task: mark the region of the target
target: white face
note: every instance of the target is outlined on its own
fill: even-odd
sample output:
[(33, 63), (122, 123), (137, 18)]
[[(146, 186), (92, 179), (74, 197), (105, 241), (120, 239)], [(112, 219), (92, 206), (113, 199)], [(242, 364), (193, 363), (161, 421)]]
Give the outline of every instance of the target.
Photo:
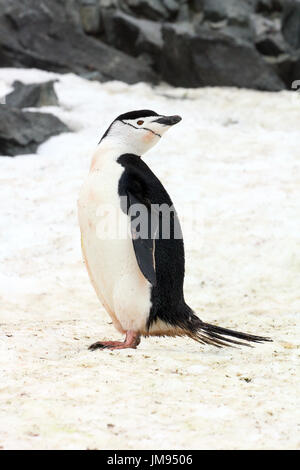
[(181, 116), (173, 116), (151, 115), (153, 116), (138, 117), (133, 119), (131, 118), (120, 118), (114, 121), (108, 132), (107, 137), (113, 139), (124, 146), (130, 152), (140, 155), (144, 154), (146, 152), (161, 139), (162, 136), (168, 129), (181, 120)]

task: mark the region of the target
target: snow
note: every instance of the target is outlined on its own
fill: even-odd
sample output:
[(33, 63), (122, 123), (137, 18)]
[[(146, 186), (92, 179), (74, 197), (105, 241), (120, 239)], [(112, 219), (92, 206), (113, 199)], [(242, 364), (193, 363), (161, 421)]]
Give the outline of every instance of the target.
[[(0, 98), (10, 91), (14, 79), (29, 83), (57, 79), (55, 86), (61, 106), (42, 109), (61, 118), (73, 131), (50, 139), (39, 148), (37, 154), (12, 158), (0, 156), (0, 259), (0, 329), (0, 447), (7, 449), (280, 449), (299, 448), (299, 408), (300, 214), (300, 94), (293, 92), (270, 93), (226, 88), (176, 89), (164, 85), (154, 88), (145, 84), (130, 86), (120, 82), (97, 83), (71, 74), (59, 75), (32, 69), (0, 69)], [(121, 339), (92, 289), (82, 260), (76, 206), (79, 189), (88, 170), (92, 151), (111, 121), (122, 112), (145, 107), (166, 114), (180, 114), (184, 119), (144, 158), (169, 190), (182, 221), (186, 250), (186, 299), (200, 317), (209, 322), (255, 334), (271, 336), (275, 342), (242, 349), (204, 347), (187, 339), (144, 338), (137, 350), (89, 352), (86, 347), (100, 339)]]

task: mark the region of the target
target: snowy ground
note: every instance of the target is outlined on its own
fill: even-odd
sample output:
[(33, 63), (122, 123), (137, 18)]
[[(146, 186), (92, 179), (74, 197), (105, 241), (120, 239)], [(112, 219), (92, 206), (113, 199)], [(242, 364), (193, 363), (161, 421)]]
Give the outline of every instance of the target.
[[(11, 84), (16, 78), (28, 83), (58, 77), (56, 88), (62, 107), (50, 109), (75, 131), (53, 138), (40, 147), (37, 155), (0, 159), (0, 260), (0, 351), (0, 447), (30, 449), (236, 449), (299, 448), (299, 350), (300, 272), (300, 95), (292, 92), (271, 93), (213, 88), (190, 90), (161, 87), (154, 89), (143, 84), (132, 86), (117, 82), (102, 84), (86, 81), (73, 75), (60, 76), (35, 70), (0, 69), (0, 97), (10, 90)], [(145, 158), (167, 187), (182, 218), (186, 249), (186, 299), (202, 318), (212, 323), (272, 337), (275, 342), (250, 348), (220, 350), (184, 339), (144, 339), (137, 350), (89, 352), (87, 347), (98, 339), (121, 339), (94, 294), (82, 261), (76, 209), (78, 191), (88, 170), (91, 152), (114, 117), (122, 112), (147, 107), (166, 114), (180, 114), (184, 118)]]

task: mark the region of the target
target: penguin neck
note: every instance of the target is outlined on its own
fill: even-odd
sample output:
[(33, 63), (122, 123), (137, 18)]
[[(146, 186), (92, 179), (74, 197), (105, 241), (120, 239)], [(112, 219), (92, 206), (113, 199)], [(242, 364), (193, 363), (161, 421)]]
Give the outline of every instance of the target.
[(92, 159), (91, 167), (91, 171), (95, 170), (99, 170), (104, 164), (109, 163), (117, 162), (117, 160), (121, 155), (129, 153), (132, 154), (137, 155), (137, 157), (140, 157), (138, 149), (133, 145), (123, 141), (124, 140), (114, 138), (107, 135), (98, 145)]

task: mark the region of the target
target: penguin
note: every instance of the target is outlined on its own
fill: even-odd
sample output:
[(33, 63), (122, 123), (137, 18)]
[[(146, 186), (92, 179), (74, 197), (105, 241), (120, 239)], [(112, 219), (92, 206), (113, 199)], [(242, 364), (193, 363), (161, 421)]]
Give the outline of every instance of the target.
[[(91, 282), (101, 303), (110, 316), (116, 329), (125, 336), (124, 341), (97, 341), (90, 346), (89, 350), (104, 349), (112, 350), (138, 347), (141, 337), (154, 336), (186, 336), (202, 344), (209, 344), (217, 347), (243, 345), (273, 340), (269, 338), (235, 331), (202, 321), (188, 305), (184, 298), (184, 285), (185, 267), (184, 244), (179, 220), (171, 199), (167, 191), (142, 158), (145, 153), (156, 144), (169, 129), (181, 121), (181, 117), (177, 115), (168, 116), (159, 114), (150, 110), (138, 110), (122, 114), (113, 121), (100, 140), (92, 159), (89, 173), (80, 191), (78, 202), (78, 215), (81, 234), (82, 253)], [(120, 226), (122, 233), (117, 232)]]

